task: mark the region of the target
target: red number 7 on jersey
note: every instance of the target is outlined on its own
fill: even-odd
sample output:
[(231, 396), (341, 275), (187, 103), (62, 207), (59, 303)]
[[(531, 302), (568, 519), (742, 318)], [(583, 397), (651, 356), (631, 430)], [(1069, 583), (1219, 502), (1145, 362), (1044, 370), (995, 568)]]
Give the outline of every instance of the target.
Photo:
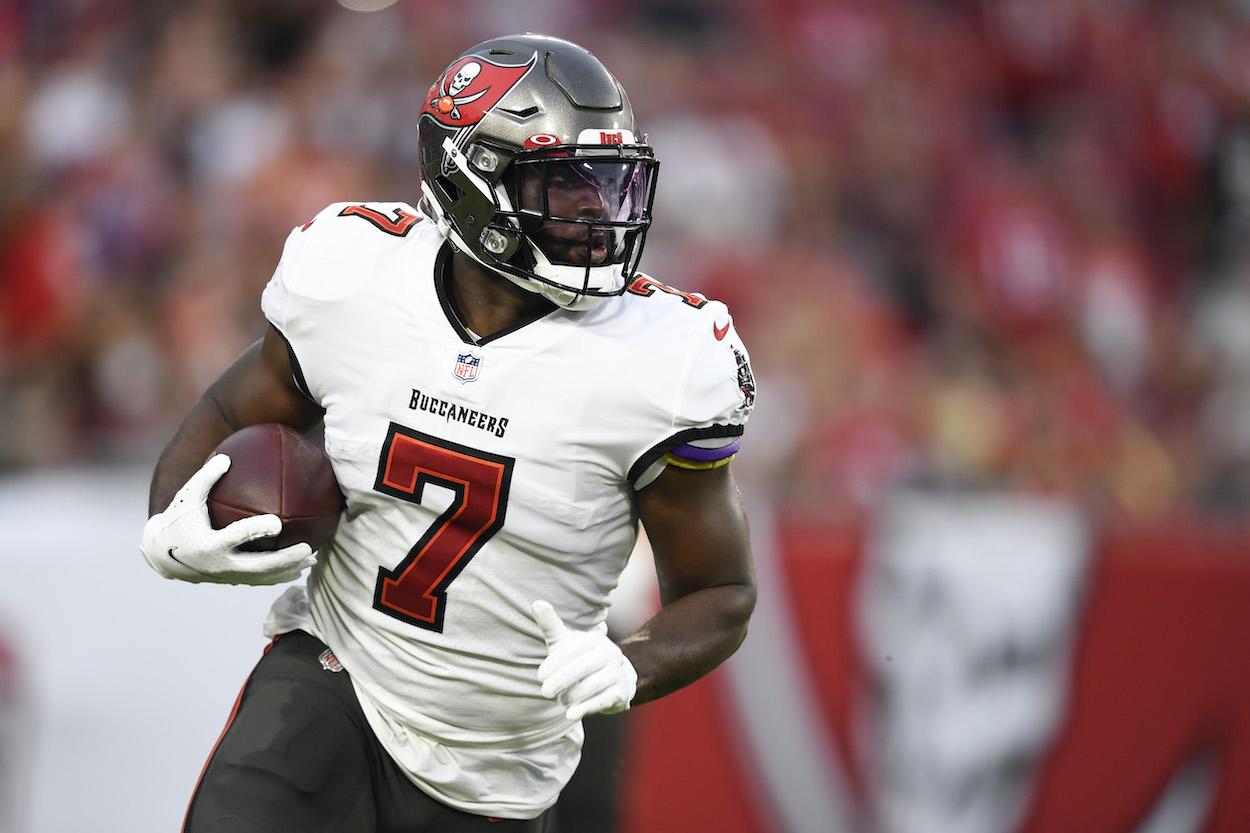
[(454, 496), (451, 504), (435, 521), (394, 569), (379, 568), (372, 607), (409, 624), (439, 632), (443, 630), (447, 589), (473, 557), (503, 525), (514, 459), (486, 453), (437, 438), (392, 423), (383, 447), (375, 490), (420, 505), (426, 484), (436, 484), (451, 490)]

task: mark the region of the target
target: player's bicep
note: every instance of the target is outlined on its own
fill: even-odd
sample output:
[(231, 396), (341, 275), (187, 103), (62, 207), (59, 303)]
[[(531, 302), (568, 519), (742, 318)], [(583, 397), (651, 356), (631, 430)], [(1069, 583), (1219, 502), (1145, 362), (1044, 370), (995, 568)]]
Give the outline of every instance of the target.
[(739, 491), (728, 466), (704, 470), (691, 470), (668, 466), (653, 482), (637, 493), (638, 510), (654, 554), (662, 601), (666, 603), (694, 592), (713, 587), (738, 586), (752, 603), (754, 598), (754, 579), (746, 514)]
[(271, 324), (263, 338), (252, 345), (228, 368), (208, 390), (206, 396), (214, 401), (229, 425), (236, 429), (255, 423), (274, 422), (286, 424), (306, 431), (316, 425), (323, 415), (323, 411), (301, 388), (297, 362), (293, 359), (286, 341)]

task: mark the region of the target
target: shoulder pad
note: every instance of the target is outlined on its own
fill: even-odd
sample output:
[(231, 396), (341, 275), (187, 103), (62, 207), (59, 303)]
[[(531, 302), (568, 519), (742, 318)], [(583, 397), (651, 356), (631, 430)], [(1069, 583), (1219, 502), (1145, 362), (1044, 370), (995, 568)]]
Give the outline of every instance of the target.
[(373, 271), (379, 260), (407, 238), (431, 227), (412, 205), (391, 201), (387, 203), (337, 203), (326, 208), (307, 223), (294, 229), (287, 238), (279, 268), (287, 289), (292, 293), (319, 300), (331, 300), (349, 295)]

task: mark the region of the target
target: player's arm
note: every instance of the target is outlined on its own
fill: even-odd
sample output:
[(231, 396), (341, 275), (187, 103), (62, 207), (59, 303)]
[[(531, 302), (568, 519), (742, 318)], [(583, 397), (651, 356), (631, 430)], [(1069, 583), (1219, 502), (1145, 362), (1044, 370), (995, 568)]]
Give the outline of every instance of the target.
[(570, 630), (545, 600), (536, 601), (532, 609), (547, 644), (548, 655), (537, 671), (543, 694), (563, 704), (571, 721), (596, 712), (613, 713), (665, 695), (699, 679), (729, 657), (743, 641), (756, 596), (746, 516), (728, 465), (708, 470), (690, 470), (671, 465), (637, 495), (637, 506), (654, 553), (663, 608), (637, 631), (617, 645), (606, 635), (606, 625), (587, 630)]
[(167, 508), (176, 493), (204, 463), (215, 447), (230, 434), (248, 425), (267, 422), (285, 423), (304, 432), (313, 428), (323, 416), (322, 410), (299, 390), (295, 382), (286, 341), (271, 324), (263, 338), (252, 345), (211, 385), (191, 408), (157, 462), (150, 489), (149, 512), (153, 514)]
[[(613, 713), (666, 695), (699, 679), (732, 655), (745, 638), (756, 595), (746, 512), (728, 465), (754, 401), (754, 381), (745, 349), (733, 330), (726, 308), (716, 301), (701, 304), (703, 318), (690, 320), (692, 362), (700, 371), (686, 374), (677, 408), (668, 423), (671, 445), (656, 446), (637, 460), (630, 471), (631, 481), (647, 484), (635, 491), (635, 504), (652, 549), (661, 591), (661, 610), (618, 645), (607, 636), (605, 624), (586, 630), (568, 629), (545, 600), (535, 602), (532, 609), (546, 643), (547, 656), (536, 672), (544, 695), (566, 705), (569, 720), (596, 712)], [(711, 424), (688, 415), (720, 410)], [(668, 463), (652, 481), (646, 479), (661, 460)]]
[(280, 533), (283, 522), (274, 514), (245, 517), (217, 530), (211, 526), (206, 503), (210, 490), (232, 463), (227, 455), (217, 454), (206, 460), (222, 440), (245, 425), (266, 422), (281, 422), (306, 431), (322, 417), (321, 409), (301, 393), (295, 382), (285, 341), (272, 326), (264, 338), (247, 349), (206, 391), (193, 406), (157, 462), (150, 491), (150, 516), (144, 528), (139, 550), (151, 567), (162, 577), (187, 581), (241, 584), (275, 584), (295, 580), (315, 561), (312, 548), (301, 542), (265, 554), (239, 551), (241, 544)]
[(738, 488), (728, 465), (708, 470), (689, 470), (670, 465), (636, 496), (638, 509), (654, 555), (663, 608), (636, 632), (622, 641), (621, 648), (639, 675), (633, 704), (649, 701), (678, 690), (705, 675), (734, 653), (746, 636), (748, 622), (755, 605), (756, 591), (747, 520)]

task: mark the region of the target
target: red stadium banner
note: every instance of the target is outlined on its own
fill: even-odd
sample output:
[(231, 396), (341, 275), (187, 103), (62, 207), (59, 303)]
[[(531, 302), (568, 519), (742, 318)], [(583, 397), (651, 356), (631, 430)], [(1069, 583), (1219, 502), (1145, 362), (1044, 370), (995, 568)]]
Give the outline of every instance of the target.
[[(872, 655), (888, 625), (874, 622), (874, 607), (891, 606), (874, 587), (885, 557), (865, 530), (781, 524), (774, 536), (778, 578), (799, 659), (815, 711), (805, 718), (809, 735), (833, 760), (838, 811), (821, 829), (833, 833), (1073, 833), (1244, 833), (1250, 826), (1250, 540), (1245, 535), (1189, 529), (1115, 529), (1090, 538), (1088, 551), (1069, 560), (1079, 571), (1034, 561), (1031, 568), (1016, 571), (1017, 590), (999, 575), (999, 598), (956, 586), (984, 579), (983, 571), (934, 565), (906, 556), (888, 581), (916, 589), (917, 609), (942, 608), (944, 595), (965, 643), (945, 653), (936, 639), (910, 659), (904, 644), (896, 656)], [(707, 830), (723, 833), (770, 833), (802, 829), (812, 817), (780, 803), (776, 776), (760, 768), (785, 759), (760, 754), (759, 739), (779, 717), (759, 707), (744, 715), (739, 680), (751, 669), (722, 668), (685, 691), (629, 712), (632, 733), (621, 791), (624, 833)], [(913, 697), (927, 679), (930, 720), (895, 715), (880, 702), (885, 685), (895, 699)], [(944, 688), (953, 690), (949, 669), (966, 666), (980, 688), (961, 691), (943, 708)], [(932, 662), (911, 683), (881, 677), (890, 661), (917, 669), (922, 654)], [(928, 824), (898, 809), (899, 803), (937, 817)], [(812, 790), (806, 798), (788, 795), (787, 802), (829, 805)], [(1052, 590), (1012, 597), (1032, 581)], [(980, 627), (964, 608), (979, 606), (984, 612)], [(940, 818), (947, 808), (960, 806), (964, 814)], [(959, 709), (959, 701), (973, 702), (979, 710)], [(897, 608), (886, 617), (908, 623)], [(920, 643), (933, 634), (912, 632)]]

